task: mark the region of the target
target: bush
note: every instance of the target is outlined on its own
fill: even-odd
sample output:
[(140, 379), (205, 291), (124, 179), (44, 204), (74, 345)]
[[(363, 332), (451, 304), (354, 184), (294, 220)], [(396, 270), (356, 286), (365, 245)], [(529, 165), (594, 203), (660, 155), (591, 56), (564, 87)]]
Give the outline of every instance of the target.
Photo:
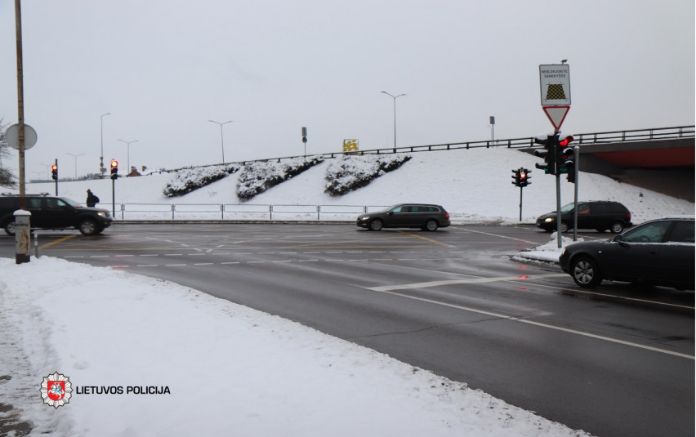
[(324, 190), (333, 196), (339, 196), (351, 191), (356, 190), (367, 185), (376, 178), (386, 173), (397, 169), (406, 162), (411, 159), (411, 155), (393, 155), (386, 157), (370, 155), (366, 156), (355, 156), (351, 155), (342, 157), (328, 167), (326, 177), (327, 183)]
[(296, 158), (280, 162), (258, 161), (246, 164), (239, 175), (237, 191), (238, 198), (242, 200), (248, 200), (261, 193), (293, 177), (322, 162), (323, 158), (312, 158), (310, 159)]
[(231, 163), (226, 165), (220, 165), (205, 167), (182, 169), (176, 171), (163, 190), (163, 194), (167, 197), (174, 197), (183, 195), (210, 184), (238, 171), (240, 167)]

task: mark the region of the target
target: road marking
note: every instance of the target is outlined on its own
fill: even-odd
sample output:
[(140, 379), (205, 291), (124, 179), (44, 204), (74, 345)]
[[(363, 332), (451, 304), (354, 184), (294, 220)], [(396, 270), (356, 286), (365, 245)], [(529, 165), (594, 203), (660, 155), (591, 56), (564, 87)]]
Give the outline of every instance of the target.
[[(645, 303), (654, 304), (684, 309), (694, 310), (694, 307), (686, 305), (675, 304), (645, 299), (635, 298), (625, 296), (602, 293), (585, 290), (568, 288), (560, 287), (537, 283), (533, 283), (533, 285), (541, 287), (550, 288), (557, 290), (566, 291), (576, 293), (605, 297), (638, 302)], [(516, 281), (510, 281), (516, 283), (520, 281), (514, 280)], [(530, 283), (522, 282), (528, 285)]]
[(156, 257), (160, 255), (158, 254), (141, 254), (138, 256), (145, 257)]
[(206, 262), (208, 263), (195, 263), (192, 265), (197, 266), (203, 266), (214, 265), (214, 263)]
[(531, 241), (513, 237), (502, 235), (485, 232), (481, 231), (477, 231), (468, 229), (464, 229), (458, 228), (457, 230), (459, 231), (475, 233), (491, 236), (523, 242), (525, 243), (538, 245), (539, 243)]
[(164, 254), (164, 256), (183, 256), (183, 254), (175, 254), (177, 253), (173, 254), (172, 253), (168, 254)]
[(140, 264), (136, 265), (136, 267), (158, 267), (158, 265), (156, 264)]
[(227, 262), (222, 262), (219, 264), (224, 265), (240, 264), (240, 262), (238, 261), (231, 261)]
[(163, 266), (168, 267), (179, 267), (186, 266), (186, 264), (166, 264)]
[(113, 256), (116, 257), (120, 257), (118, 258), (127, 257), (132, 257), (135, 255), (129, 254), (117, 254)]
[(63, 242), (65, 241), (76, 237), (76, 235), (67, 235), (51, 242), (45, 244), (39, 247), (40, 250), (43, 250)]
[(400, 234), (408, 236), (430, 242), (431, 243), (445, 247), (454, 247), (456, 246), (449, 245), (433, 239), (412, 233), (409, 232), (399, 231)]
[(81, 258), (85, 258), (85, 256), (81, 256), (82, 255), (78, 256), (66, 256), (63, 258), (70, 259)]
[(190, 253), (185, 255), (192, 256), (204, 256), (207, 254), (203, 253)]
[(111, 255), (90, 255), (89, 258), (107, 258)]
[[(476, 284), (497, 282), (504, 281), (518, 281), (522, 279), (519, 274), (515, 276), (497, 277), (490, 278), (484, 277), (476, 277), (472, 278), (434, 281), (395, 285), (372, 287), (364, 287), (370, 290), (381, 292), (397, 290), (407, 290), (441, 286), (446, 285), (469, 284)], [(551, 273), (549, 274), (530, 275), (525, 278), (526, 280), (555, 277), (564, 277), (568, 275), (564, 274), (559, 274)]]
[(694, 360), (694, 356), (659, 348), (599, 335), (586, 332), (549, 324), (493, 312), (460, 305), (443, 302), (432, 299), (404, 294), (387, 290), (380, 290), (365, 287), (368, 290), (400, 297), (452, 308), (475, 313), (515, 322), (563, 332), (571, 334), (590, 338), (607, 342), (665, 354), (687, 359)]

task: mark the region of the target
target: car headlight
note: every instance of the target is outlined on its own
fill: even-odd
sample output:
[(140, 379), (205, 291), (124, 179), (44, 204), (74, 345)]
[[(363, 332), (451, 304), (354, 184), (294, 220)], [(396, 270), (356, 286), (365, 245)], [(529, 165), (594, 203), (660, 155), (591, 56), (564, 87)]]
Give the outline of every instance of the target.
[(548, 217), (544, 219), (544, 222), (547, 223), (553, 222), (555, 220), (551, 217)]
[(365, 221), (369, 219), (370, 218), (366, 216), (363, 216), (359, 217), (360, 222), (361, 221)]
[(108, 213), (107, 212), (103, 212), (101, 211), (96, 214), (102, 217), (108, 217)]

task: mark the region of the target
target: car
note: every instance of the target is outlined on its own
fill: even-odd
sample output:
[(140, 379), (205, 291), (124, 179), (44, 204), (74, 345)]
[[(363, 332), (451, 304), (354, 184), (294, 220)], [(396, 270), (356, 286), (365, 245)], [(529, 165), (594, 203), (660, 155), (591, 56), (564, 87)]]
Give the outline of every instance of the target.
[[(631, 212), (622, 204), (615, 201), (584, 201), (578, 202), (577, 229), (594, 229), (601, 233), (608, 229), (613, 233), (619, 234), (625, 229), (632, 226), (631, 219)], [(565, 232), (573, 228), (574, 220), (574, 203), (565, 204), (561, 209), (561, 232)], [(537, 218), (536, 225), (540, 228), (547, 232), (552, 232), (557, 229), (556, 222), (556, 211), (541, 215)]]
[[(83, 207), (79, 203), (64, 197), (50, 196), (46, 194), (26, 194), (24, 209), (31, 213), (30, 222), (32, 229), (56, 229), (75, 228), (85, 235), (97, 235), (112, 224), (112, 218), (108, 210), (104, 209)], [(19, 209), (20, 200), (19, 195), (13, 194), (7, 195), (0, 195), (0, 225), (9, 236), (15, 234), (14, 212)]]
[(586, 288), (593, 288), (599, 285), (603, 279), (665, 286), (681, 289), (694, 289), (694, 217), (671, 217), (648, 221), (608, 240), (581, 242), (568, 245), (563, 251), (559, 259), (559, 263), (563, 271), (570, 274), (577, 285)]
[(372, 231), (378, 231), (384, 228), (419, 228), (429, 231), (435, 231), (441, 227), (446, 227), (450, 225), (449, 213), (440, 205), (428, 204), (414, 204), (413, 203), (396, 205), (383, 211), (365, 214), (359, 216), (356, 223), (358, 227), (366, 228)]

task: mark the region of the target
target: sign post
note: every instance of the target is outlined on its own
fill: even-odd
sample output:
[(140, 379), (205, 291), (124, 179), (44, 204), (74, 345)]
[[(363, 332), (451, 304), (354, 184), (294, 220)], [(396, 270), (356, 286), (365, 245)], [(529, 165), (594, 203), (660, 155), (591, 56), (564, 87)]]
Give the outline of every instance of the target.
[[(569, 65), (563, 61), (562, 64), (545, 64), (539, 65), (540, 83), (541, 105), (544, 111), (554, 128), (554, 137), (557, 138), (561, 127), (570, 108), (571, 103), (570, 84), (570, 74)], [(556, 172), (556, 210), (557, 242), (558, 248), (562, 248), (561, 225), (561, 217), (560, 172)], [(554, 152), (558, 153), (559, 144), (553, 144)]]

